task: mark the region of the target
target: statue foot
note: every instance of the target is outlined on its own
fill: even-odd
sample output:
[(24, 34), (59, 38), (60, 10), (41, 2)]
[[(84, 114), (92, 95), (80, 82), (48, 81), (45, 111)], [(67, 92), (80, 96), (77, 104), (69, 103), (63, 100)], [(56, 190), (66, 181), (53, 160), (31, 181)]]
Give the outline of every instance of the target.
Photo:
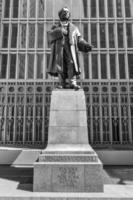
[(78, 90), (82, 88), (78, 85), (76, 84), (71, 84), (70, 87), (72, 89)]
[(66, 84), (61, 84), (56, 87), (58, 89), (66, 89), (66, 87), (67, 89)]

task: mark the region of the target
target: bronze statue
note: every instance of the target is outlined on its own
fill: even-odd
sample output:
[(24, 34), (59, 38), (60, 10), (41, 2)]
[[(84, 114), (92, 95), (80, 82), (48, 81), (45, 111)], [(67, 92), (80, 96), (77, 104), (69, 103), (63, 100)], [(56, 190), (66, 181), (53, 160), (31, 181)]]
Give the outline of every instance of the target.
[(66, 80), (68, 77), (69, 84), (69, 88), (78, 90), (80, 87), (77, 83), (77, 77), (80, 75), (81, 71), (79, 64), (78, 55), (78, 51), (88, 52), (92, 50), (92, 46), (87, 42), (83, 39), (77, 27), (69, 21), (70, 17), (70, 13), (67, 7), (63, 7), (58, 13), (59, 19), (60, 19), (59, 23), (54, 25), (51, 30), (52, 31), (48, 31), (49, 41), (51, 45), (51, 53), (49, 65), (48, 69), (48, 73), (52, 76), (58, 76), (60, 81), (59, 89), (60, 88), (66, 88)]

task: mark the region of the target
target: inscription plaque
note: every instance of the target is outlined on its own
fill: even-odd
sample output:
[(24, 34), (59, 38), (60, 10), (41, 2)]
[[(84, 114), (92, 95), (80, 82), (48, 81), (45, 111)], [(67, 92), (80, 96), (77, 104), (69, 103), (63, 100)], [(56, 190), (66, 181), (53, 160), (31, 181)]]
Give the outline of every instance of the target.
[(77, 173), (77, 168), (75, 167), (68, 168), (64, 167), (60, 167), (59, 169), (60, 173), (57, 177), (58, 177), (59, 183), (63, 185), (64, 186), (73, 187), (78, 184), (79, 178), (78, 174)]
[(53, 184), (54, 186), (54, 191), (60, 191), (61, 189), (65, 192), (69, 191), (73, 192), (74, 191), (82, 191), (84, 187), (84, 168), (83, 166), (75, 165), (59, 165), (54, 168), (54, 170), (52, 180), (54, 180)]

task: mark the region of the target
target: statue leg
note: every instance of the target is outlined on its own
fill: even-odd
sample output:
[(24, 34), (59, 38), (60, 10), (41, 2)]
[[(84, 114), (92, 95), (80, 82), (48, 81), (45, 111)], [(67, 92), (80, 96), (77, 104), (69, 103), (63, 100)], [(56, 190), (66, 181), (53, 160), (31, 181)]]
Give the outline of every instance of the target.
[(75, 72), (73, 60), (71, 53), (71, 52), (70, 48), (69, 43), (65, 43), (64, 48), (63, 54), (64, 62), (64, 76), (65, 74), (68, 78), (69, 83), (69, 87), (72, 89), (76, 89), (76, 90), (80, 89), (80, 86), (77, 85), (77, 82)]
[(58, 76), (60, 84), (59, 83), (58, 89), (61, 89), (66, 88), (66, 79), (63, 73), (59, 73)]
[(67, 70), (68, 75), (68, 79), (70, 88), (72, 89), (76, 89), (77, 90), (81, 88), (79, 87), (81, 86), (77, 85), (77, 81), (76, 76), (74, 70), (74, 66), (73, 62), (72, 62), (67, 65), (68, 72)]

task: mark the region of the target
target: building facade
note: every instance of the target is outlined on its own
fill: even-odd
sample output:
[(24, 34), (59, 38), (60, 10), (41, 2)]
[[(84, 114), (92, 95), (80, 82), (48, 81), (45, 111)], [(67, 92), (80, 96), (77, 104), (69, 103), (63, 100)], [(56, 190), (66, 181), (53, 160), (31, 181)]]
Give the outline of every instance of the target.
[(4, 145), (22, 146), (41, 147), (45, 145), (47, 141), (49, 114), (50, 98), (52, 89), (58, 84), (58, 81), (47, 75), (47, 70), (50, 52), (50, 48), (47, 38), (47, 32), (54, 23), (58, 21), (58, 10), (66, 5), (71, 10), (71, 20), (79, 29), (85, 39), (95, 46), (92, 52), (88, 54), (79, 53), (80, 61), (82, 72), (79, 83), (85, 91), (87, 108), (89, 142), (96, 147), (126, 147), (132, 146), (133, 142), (133, 0), (1, 0), (0, 3), (0, 145)]

